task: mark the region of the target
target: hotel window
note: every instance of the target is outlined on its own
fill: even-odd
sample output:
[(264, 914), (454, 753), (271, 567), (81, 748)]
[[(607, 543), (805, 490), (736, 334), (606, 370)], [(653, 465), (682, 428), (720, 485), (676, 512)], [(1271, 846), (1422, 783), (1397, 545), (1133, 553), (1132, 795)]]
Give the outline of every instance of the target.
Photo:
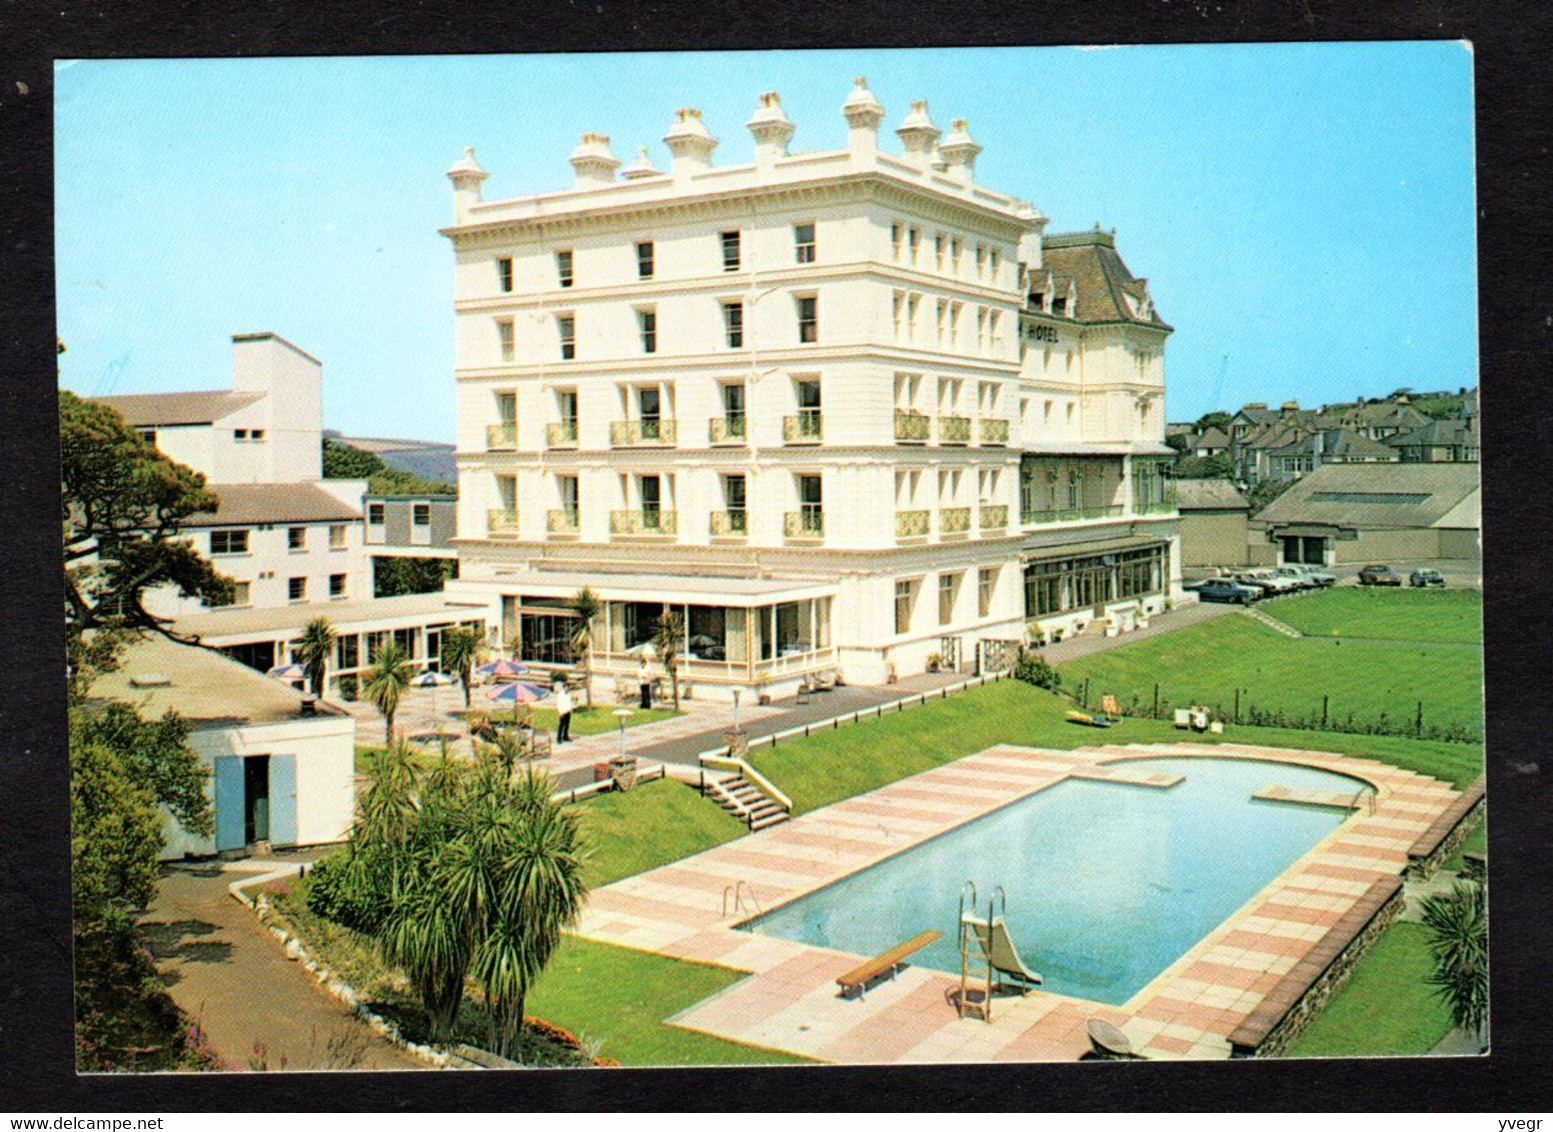
[(637, 270), (639, 279), (648, 279), (653, 278), (655, 270), (654, 259), (654, 244), (650, 240), (636, 243)]
[(654, 385), (638, 387), (636, 391), (637, 406), (642, 440), (655, 440), (661, 438), (662, 397), (660, 388)]
[(499, 290), (504, 293), (509, 293), (513, 291), (513, 260), (509, 257), (501, 257), (496, 260)]
[(723, 318), (726, 344), (730, 348), (742, 348), (744, 343), (744, 313), (743, 304), (739, 302), (729, 302), (722, 304)]
[(949, 337), (949, 301), (944, 299), (937, 299), (936, 342), (940, 347), (952, 346), (952, 341)]
[(230, 554), (248, 554), (248, 540), (249, 532), (245, 529), (220, 529), (211, 531), (211, 555)]
[(909, 263), (914, 267), (918, 265), (921, 240), (921, 230), (913, 225), (908, 231)]
[(990, 250), (990, 276), (993, 283), (997, 282), (999, 274), (1001, 261), (1001, 256), (998, 249), (994, 248)]
[(262, 442), (265, 435), (265, 430), (261, 429), (252, 429), (250, 432), (250, 439), (254, 442)]
[(413, 503), (412, 508), (412, 525), (418, 527), (430, 527), (430, 505), (426, 503)]
[(817, 296), (801, 296), (796, 299), (797, 311), (798, 339), (801, 344), (816, 343), (818, 333)]
[(331, 599), (340, 599), (346, 596), (347, 575), (343, 573), (337, 573), (329, 575), (329, 595)]
[(233, 583), (233, 590), (232, 599), (229, 604), (233, 606), (248, 606), (251, 602), (251, 584), (246, 581), (238, 581)]
[(744, 437), (745, 433), (745, 404), (746, 390), (744, 384), (737, 382), (730, 382), (719, 385), (726, 433), (730, 438)]
[(985, 618), (990, 617), (995, 591), (998, 572), (998, 567), (980, 567), (978, 575), (978, 617)]
[(500, 360), (505, 363), (509, 363), (515, 360), (515, 332), (513, 320), (509, 318), (497, 319), (496, 323), (498, 334)]
[(975, 269), (976, 277), (979, 281), (985, 278), (986, 254), (986, 249), (983, 244), (977, 243), (975, 250)]
[(382, 525), (385, 521), (385, 504), (377, 502), (373, 502), (368, 504), (367, 515), (367, 521), (369, 525)]
[(306, 550), (306, 527), (294, 526), (287, 529), (287, 541), (288, 551), (295, 552)]
[(729, 534), (746, 534), (748, 529), (747, 522), (747, 482), (744, 474), (730, 474), (722, 477), (723, 496), (727, 513), (727, 521)]
[(951, 255), (952, 273), (957, 276), (960, 274), (962, 261), (963, 243), (961, 237), (954, 237), (951, 242)]
[(239, 442), (246, 442), (248, 438), (248, 430), (245, 428), (234, 429), (234, 439)]
[(579, 525), (580, 505), (579, 481), (577, 475), (558, 475), (556, 480), (560, 509), (569, 528), (574, 529)]
[(958, 348), (961, 336), (960, 327), (960, 322), (963, 305), (961, 302), (956, 301), (951, 304), (950, 313), (950, 323), (949, 344), (951, 348)]
[(575, 441), (578, 418), (578, 396), (576, 390), (572, 389), (557, 390), (555, 394), (558, 418), (570, 440)]
[(652, 354), (656, 352), (657, 338), (655, 309), (640, 309), (636, 312), (643, 354)]
[(307, 585), (307, 578), (299, 576), (288, 578), (288, 600), (292, 602), (306, 601)]
[(978, 353), (985, 355), (988, 351), (987, 336), (987, 320), (986, 311), (982, 308), (978, 307), (976, 311), (976, 345)]
[(912, 292), (907, 298), (907, 310), (908, 340), (913, 343), (917, 343), (920, 339), (920, 330), (919, 315), (921, 295)]
[(823, 533), (823, 502), (822, 477), (818, 474), (798, 474), (796, 480), (801, 529), (803, 533), (817, 535)]
[(723, 268), (724, 272), (734, 272), (739, 270), (741, 265), (741, 235), (738, 230), (720, 232)]
[(329, 550), (334, 551), (346, 550), (347, 546), (347, 527), (343, 524), (334, 524), (329, 527)]
[(903, 256), (904, 226), (898, 222), (891, 225), (891, 244), (893, 261), (897, 263), (902, 262)]
[(934, 236), (935, 262), (936, 270), (942, 274), (946, 265), (946, 255), (948, 240), (944, 233), (940, 232)]
[(894, 330), (894, 337), (896, 342), (904, 342), (906, 329), (905, 322), (906, 292), (897, 291), (892, 294), (892, 319)]
[(990, 350), (994, 356), (1001, 352), (1001, 311), (991, 310), (988, 316), (988, 335)]
[(564, 288), (569, 288), (573, 286), (574, 280), (574, 256), (572, 250), (560, 250), (555, 252), (559, 287)]
[(916, 585), (915, 580), (901, 579), (895, 582), (895, 633), (900, 634), (910, 633), (911, 627)]
[(794, 225), (795, 255), (795, 262), (799, 264), (807, 264), (814, 263), (816, 259), (816, 240), (815, 225), (811, 223)]
[(571, 315), (559, 315), (556, 320), (560, 347), (561, 360), (572, 360), (576, 357), (575, 334), (575, 317)]
[(939, 576), (938, 596), (939, 602), (938, 612), (940, 625), (946, 625), (952, 623), (954, 619), (955, 605), (960, 577), (959, 573), (944, 573)]

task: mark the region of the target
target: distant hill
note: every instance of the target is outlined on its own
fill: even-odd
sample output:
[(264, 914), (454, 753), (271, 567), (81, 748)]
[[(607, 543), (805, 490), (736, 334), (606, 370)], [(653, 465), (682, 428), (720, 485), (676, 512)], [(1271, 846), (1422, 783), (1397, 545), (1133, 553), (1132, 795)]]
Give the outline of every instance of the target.
[(344, 436), (335, 430), (326, 430), (324, 436), (377, 456), (388, 467), (405, 471), (426, 480), (457, 485), (457, 478), (454, 444), (406, 439), (359, 437)]

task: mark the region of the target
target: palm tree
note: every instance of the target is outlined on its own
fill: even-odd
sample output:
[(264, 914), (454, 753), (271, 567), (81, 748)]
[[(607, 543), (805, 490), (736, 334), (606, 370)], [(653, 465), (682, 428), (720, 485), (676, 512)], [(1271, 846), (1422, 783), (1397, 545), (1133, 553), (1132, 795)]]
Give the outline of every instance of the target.
[(444, 669), (453, 672), (459, 679), (462, 686), (467, 711), (471, 705), (471, 689), (474, 665), (479, 651), (480, 639), (473, 630), (453, 628), (445, 631), (442, 638), (441, 662)]
[(574, 653), (581, 659), (584, 668), (585, 696), (587, 706), (592, 708), (591, 689), (591, 659), (594, 621), (603, 609), (603, 603), (596, 593), (588, 587), (583, 587), (568, 601), (568, 608), (577, 620), (571, 642)]
[(393, 720), (401, 699), (411, 680), (411, 667), (402, 647), (391, 641), (381, 652), (366, 674), (363, 695), (385, 718), (385, 744), (393, 746)]
[(1451, 892), (1427, 897), (1421, 902), (1422, 919), (1431, 934), (1429, 947), (1434, 960), (1434, 969), (1428, 981), (1449, 1007), (1456, 1027), (1482, 1038), (1488, 1015), (1487, 934), (1485, 887), (1475, 882), (1457, 882)]
[(657, 620), (653, 642), (654, 648), (661, 659), (670, 678), (673, 705), (676, 713), (680, 707), (677, 663), (679, 646), (684, 635), (685, 622), (682, 614), (667, 609)]
[(318, 617), (306, 623), (296, 651), (299, 661), (305, 668), (309, 685), (314, 696), (323, 699), (328, 665), (332, 656), (336, 634), (327, 617)]

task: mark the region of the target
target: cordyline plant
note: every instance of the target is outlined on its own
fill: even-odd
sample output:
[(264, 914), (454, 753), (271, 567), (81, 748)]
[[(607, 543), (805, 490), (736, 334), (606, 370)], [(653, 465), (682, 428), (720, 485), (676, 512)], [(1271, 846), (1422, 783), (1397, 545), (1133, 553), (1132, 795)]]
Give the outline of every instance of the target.
[(1448, 1006), (1455, 1026), (1482, 1039), (1488, 1021), (1488, 970), (1486, 892), (1484, 885), (1473, 882), (1457, 882), (1450, 892), (1426, 897), (1421, 907), (1423, 921), (1431, 934), (1429, 948), (1434, 961), (1434, 969), (1428, 981)]
[(386, 959), (402, 968), (425, 1009), (433, 1042), (451, 1040), (464, 997), (466, 976), (481, 986), (490, 1048), (503, 1057), (518, 1056), (527, 994), (559, 945), (563, 931), (577, 921), (587, 887), (582, 876), (586, 855), (574, 814), (553, 801), (550, 777), (531, 768), (514, 778), (494, 753), (481, 750), (474, 764), (456, 763), (445, 754), (429, 769), (419, 769), (400, 743), (374, 758), (371, 786), (363, 797), (360, 816), (345, 855), (316, 868), (308, 899), (316, 911), (374, 935)]

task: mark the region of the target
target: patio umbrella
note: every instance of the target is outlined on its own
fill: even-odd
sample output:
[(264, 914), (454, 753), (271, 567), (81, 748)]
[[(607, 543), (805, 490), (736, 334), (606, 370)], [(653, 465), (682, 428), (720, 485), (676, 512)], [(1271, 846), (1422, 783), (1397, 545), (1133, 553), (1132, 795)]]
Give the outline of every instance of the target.
[(266, 675), (280, 679), (287, 680), (302, 679), (308, 674), (305, 666), (299, 663), (289, 663), (272, 667), (266, 671)]
[(517, 681), (510, 683), (496, 686), (487, 690), (485, 694), (487, 699), (493, 702), (507, 702), (513, 704), (513, 716), (516, 721), (516, 705), (536, 702), (549, 696), (552, 692), (549, 687), (534, 683)]
[(434, 687), (452, 685), (455, 681), (455, 677), (447, 673), (432, 671), (426, 671), (411, 679), (410, 684), (416, 687)]
[(627, 655), (642, 657), (650, 662), (656, 658), (657, 652), (653, 643), (649, 640), (638, 643), (625, 651)]
[(529, 667), (519, 662), (505, 659), (502, 659), (479, 666), (475, 670), (476, 674), (483, 677), (510, 677), (526, 675), (532, 671)]

